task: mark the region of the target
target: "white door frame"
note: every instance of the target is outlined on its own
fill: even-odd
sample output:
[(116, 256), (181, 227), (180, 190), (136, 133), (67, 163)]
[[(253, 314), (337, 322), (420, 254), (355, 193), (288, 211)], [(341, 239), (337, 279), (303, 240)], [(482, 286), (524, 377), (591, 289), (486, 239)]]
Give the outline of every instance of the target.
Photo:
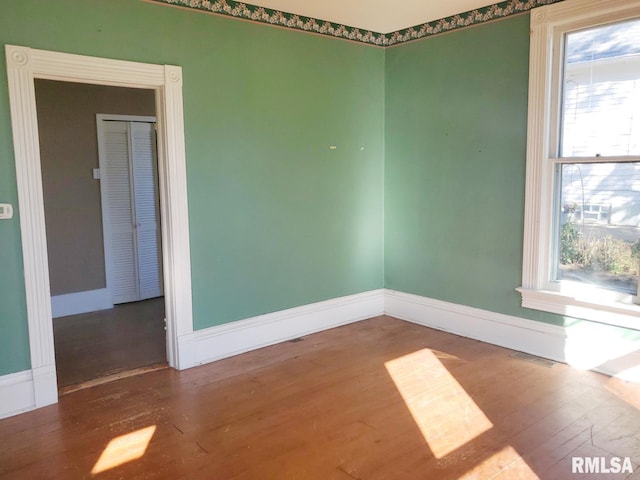
[[(104, 175), (106, 168), (105, 142), (104, 135), (104, 121), (138, 122), (149, 123), (156, 123), (157, 120), (155, 116), (124, 115), (114, 114), (96, 114), (96, 123), (98, 150), (99, 168), (101, 173), (100, 178), (101, 206), (103, 233), (103, 239), (105, 266), (105, 272), (106, 288), (110, 299), (113, 303), (113, 294), (112, 290), (113, 286), (113, 255), (111, 237), (111, 225), (109, 219), (109, 215), (110, 207), (107, 194), (109, 185)], [(157, 151), (156, 153), (156, 164), (157, 162)]]
[(38, 78), (81, 83), (152, 89), (156, 92), (156, 112), (158, 128), (158, 166), (161, 210), (165, 299), (167, 326), (167, 356), (170, 366), (179, 369), (192, 367), (191, 354), (186, 345), (193, 331), (188, 214), (182, 92), (182, 70), (179, 66), (147, 64), (32, 49), (28, 47), (5, 45), (16, 171), (25, 280), (26, 301), (35, 408), (58, 402), (57, 387), (44, 211), (34, 79)]

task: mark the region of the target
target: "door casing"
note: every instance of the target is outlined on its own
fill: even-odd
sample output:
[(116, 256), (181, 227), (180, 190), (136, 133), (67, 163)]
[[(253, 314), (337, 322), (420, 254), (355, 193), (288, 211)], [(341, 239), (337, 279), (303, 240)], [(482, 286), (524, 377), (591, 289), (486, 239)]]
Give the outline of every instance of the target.
[(150, 89), (155, 90), (158, 145), (158, 165), (163, 257), (163, 269), (167, 331), (167, 358), (170, 366), (179, 369), (191, 366), (189, 350), (181, 346), (181, 338), (189, 337), (193, 332), (187, 189), (182, 90), (182, 70), (180, 66), (148, 64), (41, 50), (20, 46), (6, 45), (5, 49), (20, 215), (20, 223), (25, 279), (25, 287), (34, 403), (35, 409), (58, 401), (44, 209), (34, 80), (38, 78), (80, 83)]

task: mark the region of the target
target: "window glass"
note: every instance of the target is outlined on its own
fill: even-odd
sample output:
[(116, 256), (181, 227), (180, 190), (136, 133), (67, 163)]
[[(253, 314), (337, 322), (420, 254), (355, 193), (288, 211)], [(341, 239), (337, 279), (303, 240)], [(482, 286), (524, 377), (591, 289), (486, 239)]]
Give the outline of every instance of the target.
[(580, 157), (640, 155), (640, 18), (629, 21), (568, 33), (565, 38), (564, 80), (560, 148), (561, 157)]
[(559, 167), (561, 180), (559, 223), (559, 238), (557, 280), (568, 280), (583, 282), (626, 293), (636, 294), (638, 269), (640, 258), (640, 176), (640, 162), (628, 163), (586, 163), (564, 164)]

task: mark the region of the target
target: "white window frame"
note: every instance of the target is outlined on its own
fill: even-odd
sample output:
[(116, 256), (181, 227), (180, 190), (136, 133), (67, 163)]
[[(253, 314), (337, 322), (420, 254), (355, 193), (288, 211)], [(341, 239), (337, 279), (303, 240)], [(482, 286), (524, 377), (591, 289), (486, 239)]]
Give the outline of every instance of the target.
[[(531, 40), (530, 47), (526, 185), (522, 286), (517, 289), (521, 294), (523, 307), (640, 330), (640, 306), (636, 305), (637, 297), (583, 284), (553, 281), (555, 233), (554, 222), (554, 169), (557, 163), (562, 163), (558, 150), (558, 142), (562, 88), (562, 52), (565, 33), (609, 23), (640, 17), (640, 0), (567, 0), (531, 10)], [(591, 158), (570, 158), (573, 163), (620, 161), (620, 158), (595, 157)], [(640, 161), (640, 157), (624, 157), (625, 161)]]

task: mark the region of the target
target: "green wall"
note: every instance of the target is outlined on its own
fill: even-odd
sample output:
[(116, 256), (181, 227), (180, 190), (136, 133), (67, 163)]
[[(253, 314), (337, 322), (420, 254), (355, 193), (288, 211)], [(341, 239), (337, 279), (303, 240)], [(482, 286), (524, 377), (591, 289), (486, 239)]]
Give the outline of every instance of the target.
[(520, 296), (514, 289), (521, 284), (529, 46), (529, 15), (522, 15), (461, 30), (386, 50), (385, 197), (385, 284), (387, 288), (527, 318), (538, 318), (538, 313), (520, 308)]
[(514, 289), (521, 285), (525, 178), (529, 40), (529, 15), (525, 14), (460, 30), (386, 50), (385, 69), (385, 287), (396, 290), (511, 315), (563, 325), (563, 317), (520, 307), (520, 294)]
[[(3, 0), (0, 9), (0, 44), (24, 45), (36, 48), (162, 64), (175, 64), (183, 66), (185, 120), (194, 317), (195, 330), (260, 314), (383, 287), (383, 147), (384, 51), (378, 48), (135, 0)], [(30, 366), (19, 220), (0, 221), (0, 375), (23, 370)], [(3, 48), (0, 70), (0, 200), (18, 205)]]
[[(194, 318), (195, 330), (265, 313), (382, 287), (544, 322), (577, 326), (588, 323), (522, 308), (516, 288), (521, 281), (525, 170), (529, 15), (520, 15), (383, 50), (378, 48), (134, 0), (4, 0), (0, 9), (0, 42), (45, 49), (155, 63), (179, 64), (183, 67)], [(18, 217), (0, 223), (0, 375), (30, 368)], [(17, 204), (15, 173), (3, 58), (0, 74), (0, 200)], [(638, 336), (634, 332), (603, 327), (613, 336)]]
[(524, 214), (529, 43), (529, 15), (525, 14), (456, 31), (385, 50), (385, 288), (548, 323), (596, 330), (610, 338), (640, 338), (639, 332), (586, 322), (520, 307), (521, 297), (514, 289), (521, 285)]

